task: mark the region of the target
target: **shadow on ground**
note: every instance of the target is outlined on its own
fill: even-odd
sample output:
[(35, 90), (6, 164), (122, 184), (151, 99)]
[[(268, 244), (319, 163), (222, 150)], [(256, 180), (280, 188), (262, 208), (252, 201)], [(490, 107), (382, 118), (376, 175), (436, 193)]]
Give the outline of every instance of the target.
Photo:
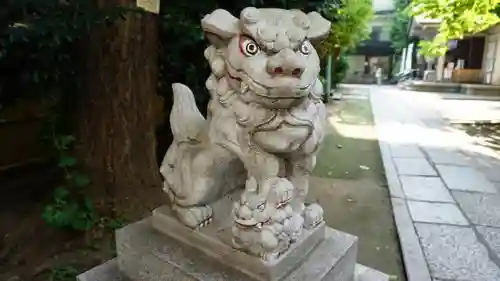
[(325, 219), (329, 226), (342, 231), (350, 233), (359, 237), (359, 245), (358, 262), (397, 277), (397, 280), (405, 280), (403, 265), (387, 187), (369, 99), (365, 93), (353, 96), (344, 96), (342, 100), (334, 102), (328, 106), (329, 115), (328, 120), (327, 133), (323, 145), (318, 154), (317, 164), (310, 185), (309, 200), (319, 202), (325, 210)]
[(454, 127), (463, 131), (470, 136), (474, 138), (477, 143), (485, 147), (490, 148), (496, 151), (500, 151), (500, 124), (496, 123), (483, 123), (480, 122), (476, 123), (467, 124), (469, 123), (458, 124), (454, 124)]

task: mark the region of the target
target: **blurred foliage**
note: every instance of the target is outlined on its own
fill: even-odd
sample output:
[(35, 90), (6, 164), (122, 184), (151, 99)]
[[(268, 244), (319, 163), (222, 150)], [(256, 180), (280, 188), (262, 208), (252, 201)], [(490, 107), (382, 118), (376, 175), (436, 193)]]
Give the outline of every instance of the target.
[(439, 24), (438, 33), (431, 41), (420, 41), (420, 53), (428, 57), (436, 57), (444, 55), (448, 48), (448, 41), (456, 39), (461, 39), (465, 36), (483, 31), (489, 27), (500, 22), (500, 19), (498, 15), (500, 0), (456, 0), (452, 1), (432, 0), (413, 0), (409, 6), (409, 11), (412, 16), (420, 18), (442, 20)]
[(325, 57), (330, 54), (337, 56), (340, 52), (344, 52), (355, 49), (362, 41), (369, 38), (371, 29), (369, 24), (372, 19), (374, 14), (371, 0), (340, 0), (338, 1), (325, 3), (319, 10), (323, 15), (333, 23), (328, 38), (322, 42), (318, 49), (321, 57)]
[(406, 0), (394, 0), (394, 5), (396, 10), (391, 27), (390, 35), (392, 43), (392, 46), (396, 54), (401, 54), (403, 49), (408, 46), (408, 30), (410, 22), (410, 16), (408, 10), (407, 11), (408, 1)]
[(0, 104), (9, 102), (26, 95), (41, 95), (47, 97), (59, 96), (63, 93), (75, 93), (79, 85), (77, 63), (81, 55), (79, 47), (79, 40), (84, 36), (96, 25), (113, 22), (122, 16), (124, 11), (118, 8), (108, 9), (97, 9), (87, 0), (74, 0), (70, 1), (54, 0), (8, 0), (4, 7), (0, 12), (0, 70), (2, 74), (0, 78)]
[(51, 272), (49, 276), (48, 281), (66, 281), (75, 280), (79, 272), (75, 267), (71, 266), (59, 266), (51, 269)]
[(53, 150), (53, 162), (59, 167), (62, 177), (60, 185), (55, 189), (52, 200), (46, 205), (42, 216), (47, 223), (58, 228), (74, 230), (87, 230), (93, 227), (97, 219), (92, 202), (85, 197), (84, 189), (90, 182), (89, 178), (77, 170), (78, 161), (70, 155), (71, 144), (76, 140), (72, 135), (71, 118), (67, 118), (71, 112), (81, 90), (81, 75), (79, 66), (84, 62), (83, 40), (94, 27), (115, 22), (123, 16), (126, 10), (121, 8), (98, 9), (92, 5), (92, 1), (84, 0), (8, 0), (6, 8), (0, 11), (0, 72), (0, 105), (6, 105), (20, 98), (37, 97), (44, 103), (48, 104), (51, 109), (46, 115), (42, 139), (50, 143)]
[[(76, 139), (71, 135), (58, 136), (55, 126), (52, 129), (54, 136), (48, 139), (52, 144), (58, 158), (58, 166), (64, 179), (60, 185), (54, 190), (53, 197), (53, 201), (47, 204), (42, 215), (43, 219), (50, 225), (58, 228), (72, 230), (90, 230), (96, 225), (98, 218), (93, 202), (85, 196), (84, 188), (89, 185), (91, 181), (88, 176), (79, 172), (76, 168), (79, 161), (70, 155), (71, 146)], [(58, 123), (52, 122), (53, 126)]]
[[(112, 23), (124, 15), (125, 10), (117, 8), (107, 9), (98, 9), (93, 5), (94, 1), (84, 0), (8, 0), (6, 8), (0, 11), (0, 70), (5, 74), (0, 79), (0, 104), (5, 104), (22, 96), (33, 95), (51, 96), (74, 95), (80, 87), (79, 67), (84, 59), (81, 41), (95, 25)], [(209, 69), (202, 52), (207, 45), (200, 27), (200, 21), (203, 16), (217, 8), (224, 8), (236, 16), (246, 6), (300, 9), (305, 12), (318, 11), (334, 23), (329, 37), (320, 47), (320, 52), (328, 53), (338, 48), (349, 49), (354, 47), (369, 35), (368, 24), (372, 14), (370, 0), (336, 0), (318, 1), (296, 0), (244, 0), (240, 1), (218, 0), (186, 0), (184, 1), (162, 1), (160, 16), (161, 20), (159, 53), (160, 57), (160, 73), (159, 92), (168, 102), (171, 98), (170, 83), (177, 82), (184, 83), (192, 88), (201, 109), (205, 108), (209, 96), (205, 89), (205, 81), (209, 73)]]
[(347, 57), (346, 53), (344, 52), (337, 57), (337, 60), (332, 63), (332, 87), (335, 88), (342, 82), (346, 75), (349, 68)]

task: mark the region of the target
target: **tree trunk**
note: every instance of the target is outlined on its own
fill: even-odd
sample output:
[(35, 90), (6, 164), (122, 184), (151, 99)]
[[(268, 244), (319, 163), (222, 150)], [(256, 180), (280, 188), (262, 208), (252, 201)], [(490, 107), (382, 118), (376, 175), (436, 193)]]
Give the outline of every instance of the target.
[[(161, 190), (161, 178), (156, 157), (156, 142), (155, 131), (161, 109), (161, 98), (157, 95), (158, 75), (158, 16), (153, 14), (143, 14), (128, 12), (124, 20), (119, 20), (111, 26), (98, 28), (94, 30), (85, 46), (87, 55), (85, 61), (86, 82), (85, 91), (78, 109), (77, 155), (92, 180), (89, 192), (100, 210), (128, 218), (133, 219), (143, 216), (166, 200)], [(99, 8), (113, 7), (117, 5), (135, 7), (135, 1), (125, 0), (96, 0)]]

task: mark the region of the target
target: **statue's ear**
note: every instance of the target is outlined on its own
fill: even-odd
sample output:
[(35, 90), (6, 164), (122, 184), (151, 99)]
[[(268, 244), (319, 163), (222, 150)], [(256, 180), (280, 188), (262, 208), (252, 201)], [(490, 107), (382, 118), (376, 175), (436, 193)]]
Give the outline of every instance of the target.
[(226, 44), (228, 40), (238, 34), (239, 28), (239, 20), (226, 10), (218, 9), (205, 16), (201, 21), (202, 28), (205, 33), (207, 38), (215, 47), (219, 48)]
[(311, 41), (315, 41), (325, 39), (328, 35), (330, 31), (331, 26), (331, 22), (322, 17), (319, 13), (315, 12), (311, 12), (307, 14), (307, 18), (309, 19), (310, 24), (309, 28), (307, 32), (307, 36)]

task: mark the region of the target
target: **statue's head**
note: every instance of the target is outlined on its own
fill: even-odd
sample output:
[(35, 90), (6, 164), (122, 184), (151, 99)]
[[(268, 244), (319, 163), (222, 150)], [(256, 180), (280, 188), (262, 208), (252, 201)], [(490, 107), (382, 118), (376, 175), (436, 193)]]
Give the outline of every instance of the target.
[(243, 9), (239, 19), (222, 9), (216, 10), (202, 19), (202, 27), (207, 37), (222, 58), (223, 62), (211, 62), (215, 76), (224, 76), (228, 80), (227, 86), (243, 95), (247, 91), (271, 104), (276, 103), (281, 99), (289, 100), (300, 99), (308, 95), (316, 82), (320, 71), (320, 63), (318, 55), (312, 43), (327, 37), (331, 23), (316, 12), (306, 14), (299, 10), (261, 9), (250, 7)]
[(294, 188), (289, 180), (281, 178), (272, 178), (260, 184), (260, 192), (257, 187), (257, 183), (253, 180), (247, 181), (246, 189), (242, 194), (240, 202), (235, 204), (233, 211), (235, 211), (235, 221), (238, 226), (242, 227), (251, 228), (260, 226), (270, 220), (273, 215), (280, 215), (278, 212), (282, 213), (282, 219), (276, 219), (280, 221), (284, 220), (287, 216), (291, 216), (292, 212), (291, 207), (289, 204), (291, 202)]

